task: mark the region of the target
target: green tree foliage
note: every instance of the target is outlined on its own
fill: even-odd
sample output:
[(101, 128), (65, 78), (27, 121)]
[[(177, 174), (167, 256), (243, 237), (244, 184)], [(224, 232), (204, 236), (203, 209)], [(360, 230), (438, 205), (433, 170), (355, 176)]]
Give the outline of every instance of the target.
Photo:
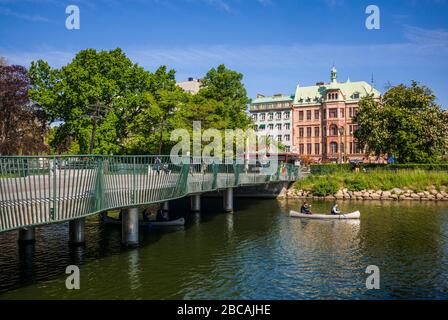
[(430, 89), (413, 81), (409, 87), (402, 84), (391, 88), (386, 92), (381, 102), (375, 100), (370, 96), (360, 100), (359, 111), (353, 121), (359, 124), (359, 129), (354, 133), (361, 147), (367, 146), (370, 153), (377, 155), (394, 155), (401, 164), (410, 162), (417, 163), (434, 162), (439, 161), (447, 145), (448, 126), (447, 115), (435, 102), (435, 96)]
[(33, 86), (30, 91), (31, 96), (47, 113), (50, 121), (61, 121), (61, 125), (52, 129), (47, 139), (53, 151), (59, 153), (128, 154), (168, 153), (174, 142), (170, 142), (170, 134), (173, 129), (182, 128), (192, 131), (192, 121), (201, 121), (203, 129), (214, 128), (220, 130), (238, 128), (246, 128), (250, 123), (246, 110), (248, 99), (242, 80), (242, 75), (223, 66), (210, 70), (203, 80), (203, 87), (197, 95), (186, 93), (176, 85), (175, 71), (162, 66), (152, 74), (135, 64), (119, 49), (98, 52), (92, 49), (81, 50), (70, 63), (59, 69), (53, 69), (44, 61), (40, 60), (32, 63), (30, 70)]

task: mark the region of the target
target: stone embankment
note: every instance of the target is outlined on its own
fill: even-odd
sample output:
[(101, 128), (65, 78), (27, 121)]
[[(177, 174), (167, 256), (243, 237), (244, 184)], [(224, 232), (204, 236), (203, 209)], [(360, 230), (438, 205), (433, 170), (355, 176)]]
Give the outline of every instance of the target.
[(428, 191), (418, 191), (407, 189), (394, 188), (394, 189), (385, 191), (381, 190), (374, 190), (352, 191), (345, 189), (339, 190), (336, 194), (323, 197), (313, 195), (312, 192), (303, 190), (298, 190), (293, 187), (287, 191), (287, 198), (297, 198), (301, 199), (308, 198), (320, 199), (337, 200), (389, 200), (393, 201), (404, 200), (433, 201), (448, 201), (448, 196), (447, 187), (436, 188), (432, 188)]

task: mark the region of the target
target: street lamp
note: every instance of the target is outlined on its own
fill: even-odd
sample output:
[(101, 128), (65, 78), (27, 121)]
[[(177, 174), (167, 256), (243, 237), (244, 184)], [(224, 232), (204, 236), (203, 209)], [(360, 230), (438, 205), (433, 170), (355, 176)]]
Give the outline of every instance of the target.
[(343, 152), (342, 139), (344, 132), (344, 128), (345, 127), (341, 126), (339, 128), (340, 139), (339, 143), (340, 147), (340, 162), (342, 165), (343, 161)]

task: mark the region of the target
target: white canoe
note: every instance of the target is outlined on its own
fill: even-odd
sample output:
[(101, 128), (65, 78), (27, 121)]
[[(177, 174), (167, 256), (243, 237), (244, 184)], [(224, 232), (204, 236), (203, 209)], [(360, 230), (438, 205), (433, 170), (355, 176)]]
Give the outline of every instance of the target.
[[(162, 227), (185, 226), (185, 219), (183, 218), (178, 218), (180, 219), (169, 221), (145, 221), (139, 220), (139, 225), (141, 226)], [(105, 218), (102, 218), (103, 222), (113, 224), (121, 224), (121, 222), (119, 219), (115, 218), (108, 217), (104, 217)]]
[(303, 214), (299, 212), (291, 210), (290, 213), (290, 217), (300, 218), (317, 219), (360, 219), (360, 211), (356, 211), (351, 213), (345, 214), (336, 215), (316, 214), (309, 215), (307, 214)]

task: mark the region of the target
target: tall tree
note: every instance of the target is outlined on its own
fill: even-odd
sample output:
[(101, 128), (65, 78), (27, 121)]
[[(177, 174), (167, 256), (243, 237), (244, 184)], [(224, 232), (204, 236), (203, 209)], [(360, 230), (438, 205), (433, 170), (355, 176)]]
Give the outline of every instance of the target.
[(386, 154), (395, 156), (400, 163), (411, 162), (421, 163), (439, 161), (447, 145), (448, 125), (447, 118), (441, 107), (435, 103), (436, 97), (430, 89), (413, 81), (409, 87), (402, 84), (391, 88), (386, 92), (381, 102), (375, 101), (369, 96), (360, 102), (359, 112), (353, 120), (360, 125), (355, 135), (362, 147), (366, 146), (370, 152), (376, 155)]
[(140, 110), (145, 102), (145, 92), (150, 89), (151, 81), (151, 75), (138, 65), (132, 63), (120, 49), (98, 52), (93, 49), (87, 49), (79, 52), (69, 64), (59, 69), (51, 69), (45, 61), (32, 62), (30, 72), (35, 86), (31, 91), (32, 98), (45, 108), (54, 120), (60, 120), (64, 123), (57, 129), (54, 137), (58, 137), (59, 144), (68, 146), (67, 141), (74, 141), (78, 144), (80, 153), (97, 153), (101, 154), (120, 153), (124, 151), (126, 142), (129, 137), (129, 122)]
[(199, 92), (197, 99), (203, 98), (208, 101), (213, 100), (215, 105), (214, 113), (220, 117), (219, 129), (225, 129), (246, 128), (251, 122), (246, 112), (249, 101), (246, 90), (242, 82), (243, 78), (242, 74), (232, 70), (228, 69), (223, 65), (219, 65), (216, 69), (212, 68), (202, 80), (202, 87)]
[(28, 94), (31, 84), (27, 70), (23, 66), (13, 65), (12, 66), (0, 65), (0, 154), (5, 155), (28, 155), (48, 151), (44, 142), (44, 138), (48, 128), (47, 127), (46, 115), (44, 111), (30, 101)]

